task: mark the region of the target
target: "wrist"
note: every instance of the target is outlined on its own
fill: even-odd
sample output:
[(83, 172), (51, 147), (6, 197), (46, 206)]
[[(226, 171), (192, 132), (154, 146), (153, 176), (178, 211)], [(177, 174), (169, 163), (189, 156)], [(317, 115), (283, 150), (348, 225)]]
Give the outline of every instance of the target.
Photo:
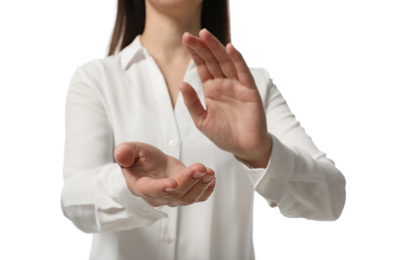
[(234, 155), (237, 159), (251, 168), (267, 168), (271, 155), (271, 154), (273, 143), (272, 137), (268, 133), (267, 136), (265, 144), (257, 148), (252, 150), (248, 153), (242, 156), (240, 156)]

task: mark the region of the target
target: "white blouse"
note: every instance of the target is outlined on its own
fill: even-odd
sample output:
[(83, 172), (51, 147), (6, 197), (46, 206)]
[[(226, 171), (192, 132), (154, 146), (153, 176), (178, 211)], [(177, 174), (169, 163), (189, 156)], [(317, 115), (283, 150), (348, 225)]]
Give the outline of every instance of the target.
[[(239, 161), (230, 153), (219, 149), (195, 127), (180, 94), (173, 108), (163, 75), (153, 59), (142, 45), (138, 36), (132, 43), (116, 55), (91, 62), (78, 68), (71, 82), (66, 104), (66, 136), (64, 170), (64, 184), (61, 201), (63, 212), (81, 231), (94, 233), (91, 259), (137, 259), (152, 260), (159, 259), (202, 260), (206, 259), (227, 260), (254, 259), (252, 236), (253, 196), (255, 190), (271, 204), (277, 203), (281, 213), (288, 217), (300, 217), (317, 220), (336, 220), (344, 207), (345, 197), (345, 179), (323, 152), (319, 151), (289, 109), (285, 101), (265, 70), (253, 68), (252, 72), (264, 103), (269, 131), (273, 139), (273, 150), (267, 169), (250, 169)], [(140, 198), (132, 195), (126, 186), (120, 167), (113, 160), (113, 150), (116, 144), (129, 141), (136, 141), (148, 143), (177, 158), (187, 165), (199, 162), (214, 169), (217, 179), (215, 190), (207, 201), (187, 206), (153, 208)], [(203, 92), (195, 66), (192, 61), (186, 71), (184, 80), (194, 86), (203, 103)]]

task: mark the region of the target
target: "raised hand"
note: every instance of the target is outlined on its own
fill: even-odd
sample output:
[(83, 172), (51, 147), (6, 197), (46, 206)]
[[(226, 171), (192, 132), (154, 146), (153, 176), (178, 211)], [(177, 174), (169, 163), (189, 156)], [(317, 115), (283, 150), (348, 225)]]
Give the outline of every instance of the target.
[(202, 105), (194, 89), (187, 82), (182, 82), (179, 87), (186, 105), (197, 128), (216, 144), (220, 148), (233, 153), (236, 157), (254, 167), (266, 167), (270, 156), (272, 144), (271, 138), (267, 131), (266, 118), (262, 102), (253, 77), (241, 54), (229, 43), (225, 48), (208, 30), (204, 29), (200, 31), (198, 38), (186, 32), (183, 37), (183, 43), (196, 65), (203, 88), (205, 100), (205, 109)]
[(215, 185), (215, 175), (213, 170), (198, 163), (192, 165), (186, 168), (180, 161), (173, 157), (167, 155), (155, 147), (148, 144), (134, 142), (120, 143), (114, 150), (114, 156), (116, 161), (120, 166), (128, 187), (132, 194), (143, 198), (146, 202), (155, 207), (164, 205), (173, 206), (187, 205), (206, 200), (213, 192)]

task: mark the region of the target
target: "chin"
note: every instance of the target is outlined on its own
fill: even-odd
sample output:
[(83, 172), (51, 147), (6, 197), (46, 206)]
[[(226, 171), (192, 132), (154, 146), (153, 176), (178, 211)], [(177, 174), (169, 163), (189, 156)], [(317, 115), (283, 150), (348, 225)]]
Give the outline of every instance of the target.
[(202, 4), (203, 0), (145, 0), (145, 2), (147, 2), (156, 7), (164, 7), (162, 8), (169, 7), (175, 8), (179, 7), (196, 6)]

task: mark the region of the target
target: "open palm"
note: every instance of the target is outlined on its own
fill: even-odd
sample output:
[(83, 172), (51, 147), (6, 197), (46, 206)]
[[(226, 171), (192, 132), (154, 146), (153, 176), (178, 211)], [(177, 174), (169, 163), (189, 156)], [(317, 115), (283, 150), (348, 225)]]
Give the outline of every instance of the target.
[(205, 108), (203, 107), (194, 90), (188, 83), (182, 82), (180, 86), (187, 107), (197, 127), (201, 131), (219, 147), (232, 153), (237, 157), (247, 162), (265, 159), (271, 148), (271, 138), (267, 132), (266, 119), (262, 102), (253, 77), (241, 54), (230, 44), (225, 47), (210, 33), (205, 29), (201, 31), (198, 38), (186, 33), (183, 38), (183, 42), (195, 63), (202, 83), (205, 100)]
[(159, 206), (164, 205), (175, 206), (186, 205), (205, 200), (210, 196), (214, 189), (215, 180), (214, 171), (198, 163), (186, 167), (177, 159), (164, 153), (155, 147), (148, 144), (136, 142), (126, 142), (118, 145), (115, 149), (115, 160), (121, 167), (127, 186), (131, 193), (142, 198), (152, 206)]

